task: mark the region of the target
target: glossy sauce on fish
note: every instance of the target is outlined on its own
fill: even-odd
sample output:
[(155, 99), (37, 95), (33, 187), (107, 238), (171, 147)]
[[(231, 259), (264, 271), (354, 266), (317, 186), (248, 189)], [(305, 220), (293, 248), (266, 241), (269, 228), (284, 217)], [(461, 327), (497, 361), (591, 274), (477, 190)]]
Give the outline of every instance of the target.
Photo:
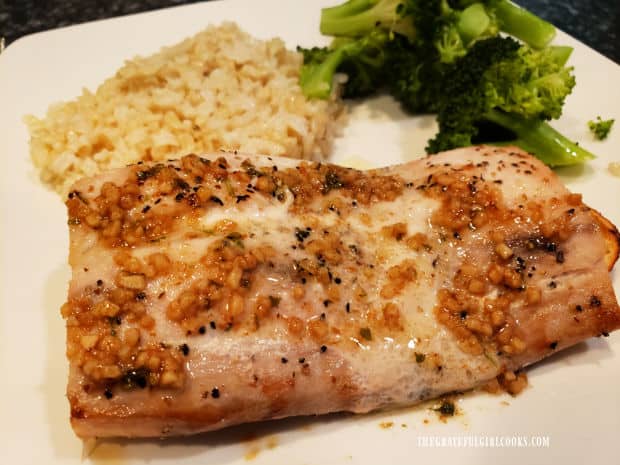
[(67, 200), (72, 276), (68, 300), (61, 311), (67, 322), (67, 353), (70, 363), (69, 395), (73, 428), (79, 436), (161, 436), (196, 433), (251, 421), (337, 411), (365, 412), (384, 407), (412, 404), (451, 391), (473, 388), (589, 337), (605, 335), (620, 326), (620, 313), (608, 273), (618, 255), (618, 234), (614, 226), (565, 188), (554, 173), (534, 158), (514, 148), (471, 147), (435, 155), (403, 165), (365, 172), (333, 165), (240, 154), (190, 155), (168, 163), (134, 165), (77, 182)]

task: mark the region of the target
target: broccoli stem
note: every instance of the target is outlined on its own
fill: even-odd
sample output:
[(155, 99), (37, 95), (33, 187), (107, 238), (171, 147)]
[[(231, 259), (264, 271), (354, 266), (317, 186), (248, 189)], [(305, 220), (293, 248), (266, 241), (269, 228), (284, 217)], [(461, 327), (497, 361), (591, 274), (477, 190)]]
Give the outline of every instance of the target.
[(463, 10), (459, 17), (457, 27), (460, 35), (464, 43), (467, 44), (477, 38), (487, 30), (490, 24), (490, 19), (484, 7), (481, 3), (474, 3)]
[(549, 48), (551, 56), (554, 62), (558, 64), (558, 66), (563, 67), (567, 62), (573, 52), (573, 48), (569, 46), (550, 46)]
[(387, 30), (397, 24), (400, 19), (400, 14), (398, 10), (402, 7), (402, 0), (351, 0), (343, 4), (335, 7), (323, 9), (321, 15), (320, 30), (323, 35), (357, 37), (365, 34), (380, 26), (388, 25)]
[(578, 164), (596, 158), (593, 154), (569, 140), (544, 121), (538, 120), (527, 120), (513, 114), (509, 114), (494, 109), (484, 114), (486, 119), (511, 131), (516, 135), (517, 139), (509, 142), (531, 153), (549, 166), (564, 166)]
[(350, 0), (344, 3), (333, 7), (323, 8), (321, 15), (326, 18), (333, 19), (340, 18), (357, 14), (374, 6), (379, 0)]
[(310, 98), (327, 99), (331, 93), (333, 78), (339, 65), (340, 65), (346, 56), (347, 46), (341, 45), (328, 55), (322, 63), (303, 67), (300, 77), (300, 82), (304, 95)]
[(525, 42), (532, 47), (539, 49), (546, 47), (555, 35), (556, 30), (554, 26), (526, 10), (521, 8), (507, 0), (495, 0), (491, 2), (492, 8), (498, 20), (501, 30)]

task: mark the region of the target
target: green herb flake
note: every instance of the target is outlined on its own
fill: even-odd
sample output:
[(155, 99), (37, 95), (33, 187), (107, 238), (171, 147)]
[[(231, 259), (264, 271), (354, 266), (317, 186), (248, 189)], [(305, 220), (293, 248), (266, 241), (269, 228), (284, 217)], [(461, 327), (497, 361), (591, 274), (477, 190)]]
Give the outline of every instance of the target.
[(238, 247), (243, 249), (244, 245), (241, 234), (237, 232), (229, 233), (226, 237), (227, 240), (231, 242)]
[(138, 183), (143, 183), (148, 179), (155, 176), (163, 169), (163, 165), (162, 164), (158, 164), (146, 170), (137, 171), (136, 174), (136, 178), (137, 176)]
[(119, 316), (115, 316), (117, 317), (109, 317), (107, 318), (110, 328), (110, 335), (114, 337), (118, 336), (117, 335), (116, 327), (121, 325), (121, 320)]
[(247, 174), (253, 177), (261, 177), (266, 175), (262, 172), (255, 168), (255, 166), (250, 163), (249, 160), (245, 160), (241, 165), (245, 170)]
[(323, 188), (323, 193), (325, 194), (334, 189), (338, 189), (343, 187), (344, 185), (336, 173), (332, 171), (328, 171), (325, 177), (325, 180)]
[(608, 136), (614, 123), (615, 119), (602, 120), (600, 116), (597, 116), (596, 120), (592, 120), (588, 122), (588, 126), (590, 130), (594, 135), (597, 140), (605, 140)]

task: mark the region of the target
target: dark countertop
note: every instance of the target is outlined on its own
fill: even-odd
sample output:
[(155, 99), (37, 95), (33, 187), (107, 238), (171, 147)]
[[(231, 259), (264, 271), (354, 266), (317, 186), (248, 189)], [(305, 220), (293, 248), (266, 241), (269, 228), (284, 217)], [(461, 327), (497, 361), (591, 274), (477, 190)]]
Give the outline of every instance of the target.
[[(18, 38), (31, 33), (78, 23), (151, 10), (163, 7), (194, 3), (198, 0), (26, 0), (0, 0), (0, 35), (6, 38), (7, 45)], [(620, 0), (517, 0), (518, 3), (620, 64)]]

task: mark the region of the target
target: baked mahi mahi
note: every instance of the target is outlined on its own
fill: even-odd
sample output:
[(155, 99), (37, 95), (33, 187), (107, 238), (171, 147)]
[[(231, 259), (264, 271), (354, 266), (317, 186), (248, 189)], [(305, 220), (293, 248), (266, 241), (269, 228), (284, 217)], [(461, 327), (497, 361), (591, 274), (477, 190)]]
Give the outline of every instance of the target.
[(265, 419), (341, 411), (358, 412), (415, 403), (441, 394), (481, 386), (506, 372), (509, 388), (513, 371), (584, 339), (607, 334), (620, 326), (620, 313), (609, 274), (618, 254), (618, 233), (614, 226), (563, 186), (555, 174), (534, 158), (514, 148), (471, 147), (435, 155), (403, 165), (368, 171), (288, 159), (237, 154), (189, 155), (177, 161), (130, 166), (77, 182), (67, 200), (72, 274), (68, 300), (61, 311), (67, 323), (67, 353), (70, 363), (68, 390), (73, 428), (79, 437), (184, 435)]

